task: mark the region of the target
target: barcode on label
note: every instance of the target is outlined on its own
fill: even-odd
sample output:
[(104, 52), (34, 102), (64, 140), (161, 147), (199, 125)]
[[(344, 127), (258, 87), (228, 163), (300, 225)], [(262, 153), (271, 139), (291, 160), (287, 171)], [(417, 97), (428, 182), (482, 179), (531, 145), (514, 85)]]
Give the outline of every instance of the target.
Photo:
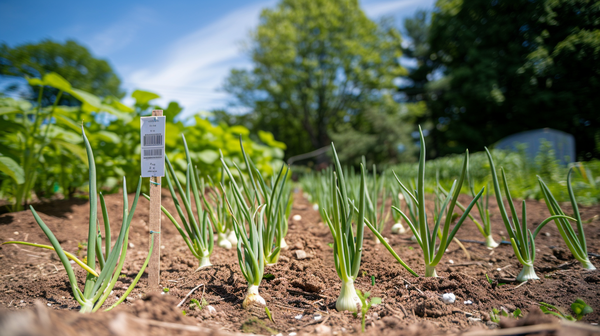
[(163, 153), (162, 148), (160, 149), (144, 149), (143, 152), (143, 158), (145, 159), (158, 158), (162, 158)]
[(162, 146), (163, 142), (163, 138), (162, 134), (145, 134), (143, 140), (143, 146)]

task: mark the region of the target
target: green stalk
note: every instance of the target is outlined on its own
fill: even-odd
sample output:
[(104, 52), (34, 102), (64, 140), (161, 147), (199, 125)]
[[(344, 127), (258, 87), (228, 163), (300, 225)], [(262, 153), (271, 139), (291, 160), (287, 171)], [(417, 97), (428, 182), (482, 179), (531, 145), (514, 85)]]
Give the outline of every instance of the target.
[(354, 286), (354, 282), (359, 272), (364, 234), (366, 201), (367, 195), (365, 166), (361, 164), (361, 174), (359, 192), (360, 198), (356, 221), (356, 235), (355, 237), (352, 222), (355, 209), (354, 202), (347, 197), (346, 183), (336, 150), (332, 142), (332, 148), (335, 166), (335, 170), (330, 173), (330, 186), (331, 194), (329, 209), (323, 209), (327, 225), (329, 226), (334, 242), (334, 259), (337, 273), (342, 282), (340, 294), (336, 302), (336, 310), (357, 312), (360, 302)]
[(142, 275), (149, 262), (150, 258), (152, 254), (154, 241), (153, 236), (156, 233), (152, 232), (150, 236), (150, 246), (149, 251), (144, 263), (141, 268), (136, 277), (126, 291), (117, 302), (116, 302), (104, 311), (109, 311), (111, 310), (126, 299), (138, 282)]
[[(434, 220), (435, 223), (434, 228), (431, 232), (427, 220), (425, 202), (425, 160), (426, 148), (424, 138), (420, 128), (420, 146), (421, 150), (419, 160), (419, 168), (417, 182), (417, 193), (416, 197), (412, 195), (408, 189), (404, 186), (396, 176), (397, 181), (405, 192), (416, 205), (418, 214), (418, 223), (413, 223), (401, 210), (396, 207), (391, 208), (400, 214), (411, 228), (419, 245), (424, 253), (425, 277), (438, 277), (435, 268), (439, 263), (448, 246), (468, 216), (471, 210), (484, 192), (484, 188), (476, 195), (469, 205), (465, 208), (463, 213), (452, 230), (450, 231), (454, 210), (458, 203), (458, 199), (468, 168), (469, 160), (468, 149), (465, 153), (461, 175), (458, 180), (455, 180), (450, 190), (447, 194), (438, 191), (438, 197), (443, 202), (435, 207)], [(441, 235), (439, 230), (442, 225), (442, 218), (445, 218)], [(437, 238), (441, 239), (439, 245), (436, 247)]]
[[(550, 190), (538, 175), (538, 181), (542, 191), (545, 202), (552, 216), (561, 236), (576, 260), (580, 262), (583, 268), (590, 270), (596, 269), (589, 259), (583, 224), (579, 211), (578, 205), (574, 194), (571, 182), (571, 175), (574, 168), (570, 168), (567, 177), (567, 188), (574, 214), (574, 218), (566, 216), (559, 204), (552, 194)], [(534, 234), (534, 238), (538, 234), (541, 229), (548, 221), (545, 221), (539, 225)], [(568, 220), (576, 221), (577, 226), (577, 232), (576, 234)]]

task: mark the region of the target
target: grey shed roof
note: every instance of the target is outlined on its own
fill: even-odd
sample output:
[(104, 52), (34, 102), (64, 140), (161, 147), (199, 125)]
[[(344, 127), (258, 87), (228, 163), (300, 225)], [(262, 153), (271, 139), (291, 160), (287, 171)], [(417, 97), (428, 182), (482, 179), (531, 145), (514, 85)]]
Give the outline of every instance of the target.
[(576, 160), (575, 143), (574, 137), (570, 134), (561, 131), (548, 128), (539, 129), (517, 133), (504, 138), (497, 142), (493, 147), (497, 149), (516, 150), (519, 144), (526, 144), (526, 155), (533, 160), (538, 153), (543, 140), (551, 142), (557, 158), (562, 164), (567, 164)]

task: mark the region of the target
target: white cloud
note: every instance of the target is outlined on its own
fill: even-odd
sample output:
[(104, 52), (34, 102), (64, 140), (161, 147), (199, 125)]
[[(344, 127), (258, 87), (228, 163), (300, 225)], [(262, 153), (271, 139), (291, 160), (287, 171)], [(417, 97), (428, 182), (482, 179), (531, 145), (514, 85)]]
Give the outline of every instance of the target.
[(129, 14), (122, 17), (118, 20), (105, 28), (100, 32), (91, 37), (90, 44), (95, 53), (102, 55), (108, 55), (125, 47), (131, 43), (145, 23), (151, 22), (152, 18), (155, 16), (153, 11), (147, 8), (137, 6)]
[(361, 3), (363, 9), (368, 16), (372, 18), (376, 18), (385, 15), (389, 15), (396, 14), (397, 11), (403, 8), (415, 5), (420, 3), (425, 4), (424, 0), (398, 0), (394, 1), (380, 1), (374, 2), (370, 1)]
[(240, 43), (248, 38), (248, 34), (258, 23), (261, 10), (268, 6), (272, 6), (275, 2), (271, 0), (247, 6), (236, 10), (215, 22), (177, 40), (164, 50), (170, 50), (161, 58), (164, 60), (147, 68), (135, 71), (126, 77), (126, 82), (134, 83), (141, 88), (157, 92), (162, 95), (161, 104), (174, 99), (186, 108), (185, 114), (189, 115), (199, 110), (203, 110), (225, 106), (226, 92), (217, 92), (232, 67), (248, 66), (249, 60), (241, 54)]

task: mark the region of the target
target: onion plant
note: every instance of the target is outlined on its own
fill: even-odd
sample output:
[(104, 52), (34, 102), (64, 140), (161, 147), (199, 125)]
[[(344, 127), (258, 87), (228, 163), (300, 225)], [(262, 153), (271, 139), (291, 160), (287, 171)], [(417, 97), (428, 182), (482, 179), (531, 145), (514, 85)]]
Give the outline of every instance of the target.
[(228, 229), (231, 227), (228, 225), (229, 217), (226, 209), (225, 194), (224, 190), (219, 189), (224, 182), (225, 173), (223, 168), (221, 168), (221, 182), (219, 188), (214, 184), (209, 175), (208, 178), (208, 187), (207, 189), (203, 179), (201, 179), (201, 195), (204, 207), (208, 213), (216, 231), (217, 235), (217, 245), (227, 249), (231, 249), (232, 243), (228, 238)]
[[(476, 206), (480, 216), (482, 223), (473, 218), (471, 219), (475, 223), (481, 234), (485, 237), (484, 245), (489, 248), (495, 248), (500, 245), (494, 239), (492, 234), (489, 207), (489, 191), (490, 187), (488, 182), (484, 198), (483, 196), (477, 201)], [(475, 197), (475, 193), (472, 179), (469, 179), (469, 189), (472, 196)]]
[[(385, 224), (389, 215), (389, 211), (385, 216), (385, 208), (387, 196), (385, 188), (385, 179), (383, 175), (378, 178), (377, 174), (376, 165), (373, 166), (372, 184), (366, 194), (366, 201), (365, 218), (369, 220), (380, 234), (383, 234), (383, 230), (385, 229)], [(379, 243), (377, 236), (374, 236), (375, 242)], [(379, 202), (379, 197), (381, 193), (381, 202)]]
[[(230, 179), (229, 185), (232, 192), (233, 200), (226, 196), (226, 202), (234, 224), (233, 227), (238, 240), (237, 245), (237, 250), (238, 262), (242, 273), (248, 284), (247, 293), (242, 304), (242, 308), (247, 308), (253, 305), (259, 305), (266, 306), (266, 302), (260, 295), (258, 291), (264, 272), (265, 263), (265, 259), (263, 239), (263, 220), (266, 207), (263, 205), (256, 207), (248, 204), (242, 191), (233, 177), (222, 156), (221, 161)], [(232, 204), (237, 204), (237, 209), (233, 208)], [(248, 231), (246, 228), (246, 222), (248, 225)], [(244, 188), (247, 186), (243, 182)]]
[[(214, 237), (212, 224), (208, 216), (209, 212), (203, 210), (203, 205), (200, 194), (204, 194), (204, 190), (199, 191), (199, 186), (202, 185), (195, 167), (192, 163), (185, 138), (182, 134), (187, 159), (186, 182), (186, 186), (185, 191), (179, 180), (168, 157), (165, 156), (168, 172), (165, 176), (177, 213), (183, 225), (180, 225), (174, 217), (163, 206), (161, 209), (174, 225), (187, 245), (190, 251), (199, 261), (199, 266), (195, 271), (211, 266), (210, 257), (213, 251), (214, 243)], [(173, 186), (173, 180), (187, 214), (187, 220), (182, 209), (176, 193)], [(192, 195), (196, 208), (196, 216), (194, 213), (192, 207)]]
[(340, 295), (336, 302), (336, 310), (357, 312), (360, 307), (361, 303), (354, 286), (354, 282), (358, 275), (362, 253), (366, 199), (365, 167), (361, 164), (361, 172), (359, 192), (360, 197), (356, 222), (356, 235), (352, 223), (354, 217), (354, 201), (348, 198), (347, 186), (344, 176), (335, 148), (332, 142), (332, 149), (335, 161), (335, 171), (330, 172), (330, 207), (324, 210), (326, 222), (334, 239), (333, 249), (335, 266), (338, 277), (342, 280), (342, 285)]
[[(11, 241), (5, 243), (13, 243), (53, 249), (57, 254), (67, 273), (74, 299), (81, 305), (80, 313), (96, 312), (100, 308), (109, 296), (117, 281), (125, 261), (128, 244), (129, 229), (137, 204), (141, 188), (141, 177), (139, 178), (136, 192), (132, 206), (129, 208), (127, 195), (126, 181), (123, 177), (123, 220), (117, 240), (111, 249), (111, 233), (107, 207), (103, 196), (100, 192), (100, 202), (104, 225), (104, 252), (102, 248), (102, 236), (97, 224), (98, 201), (95, 162), (92, 149), (82, 126), (82, 135), (88, 158), (89, 172), (89, 193), (90, 211), (86, 262), (76, 262), (80, 265), (85, 264), (87, 273), (83, 292), (79, 287), (72, 267), (68, 259), (77, 260), (65, 252), (52, 232), (43, 221), (32, 206), (29, 206), (34, 218), (51, 243), (52, 247), (45, 245)], [(147, 266), (153, 247), (151, 242), (149, 253), (138, 275), (120, 299), (106, 310), (110, 310), (125, 300), (128, 295), (135, 286)], [(100, 273), (96, 273), (96, 265), (100, 268)]]
[[(390, 231), (394, 234), (403, 234), (406, 232), (406, 228), (402, 224), (402, 216), (398, 213), (396, 211), (392, 211), (391, 213), (395, 223), (392, 226)], [(402, 200), (404, 199), (404, 195), (400, 191), (398, 187), (394, 183), (391, 187), (391, 205), (396, 207), (400, 209)]]
[[(440, 261), (448, 246), (463, 223), (474, 205), (483, 193), (484, 189), (481, 190), (465, 210), (463, 214), (458, 220), (452, 231), (450, 233), (450, 227), (453, 217), (453, 211), (456, 205), (461, 188), (464, 181), (468, 165), (468, 151), (466, 151), (463, 162), (462, 171), (458, 181), (454, 181), (448, 195), (453, 195), (445, 198), (438, 210), (434, 215), (434, 229), (430, 231), (427, 219), (425, 203), (425, 158), (426, 150), (424, 138), (420, 128), (420, 153), (416, 195), (414, 195), (398, 180), (400, 186), (406, 193), (417, 207), (418, 211), (418, 222), (414, 223), (401, 210), (396, 207), (391, 208), (395, 211), (399, 212), (411, 228), (419, 245), (423, 251), (425, 266), (425, 277), (437, 277), (435, 268)], [(442, 229), (441, 240), (436, 250), (436, 242), (441, 223), (443, 217), (445, 217), (445, 222)]]
[[(531, 231), (527, 228), (526, 205), (525, 200), (522, 201), (522, 216), (520, 221), (512, 199), (504, 170), (501, 168), (502, 179), (505, 193), (510, 208), (513, 224), (510, 220), (502, 199), (502, 194), (493, 159), (488, 149), (485, 148), (490, 165), (492, 176), (492, 180), (500, 213), (506, 229), (508, 232), (515, 255), (523, 267), (516, 280), (522, 282), (529, 280), (539, 279), (536, 273), (533, 265), (536, 253), (535, 248), (534, 236)], [(559, 218), (570, 219), (564, 215), (552, 215), (540, 223), (539, 227), (542, 227), (550, 221)]]
[(287, 222), (286, 211), (288, 203), (283, 201), (283, 195), (289, 172), (289, 168), (282, 166), (275, 179), (271, 181), (271, 186), (267, 184), (259, 171), (246, 153), (240, 137), (240, 145), (247, 171), (248, 181), (245, 180), (245, 176), (241, 168), (234, 162), (240, 178), (240, 187), (222, 156), (221, 161), (225, 171), (230, 180), (229, 187), (232, 193), (225, 198), (232, 218), (237, 239), (238, 260), (243, 274), (248, 282), (248, 292), (243, 303), (244, 309), (254, 303), (265, 305), (265, 301), (258, 293), (258, 287), (262, 278), (265, 265), (273, 265), (278, 261), (281, 250), (281, 245), (287, 232)]
[[(567, 177), (567, 188), (574, 215), (574, 220), (577, 225), (577, 234), (573, 229), (567, 218), (562, 218), (558, 217), (554, 219), (560, 234), (573, 255), (581, 264), (585, 269), (592, 270), (596, 269), (594, 265), (589, 260), (585, 235), (582, 222), (577, 203), (573, 190), (571, 182), (571, 175), (574, 168), (570, 168)], [(550, 190), (538, 175), (538, 181), (542, 191), (545, 202), (551, 215), (560, 215), (565, 216), (564, 212)], [(534, 233), (534, 237), (537, 235), (543, 226), (541, 223)]]

